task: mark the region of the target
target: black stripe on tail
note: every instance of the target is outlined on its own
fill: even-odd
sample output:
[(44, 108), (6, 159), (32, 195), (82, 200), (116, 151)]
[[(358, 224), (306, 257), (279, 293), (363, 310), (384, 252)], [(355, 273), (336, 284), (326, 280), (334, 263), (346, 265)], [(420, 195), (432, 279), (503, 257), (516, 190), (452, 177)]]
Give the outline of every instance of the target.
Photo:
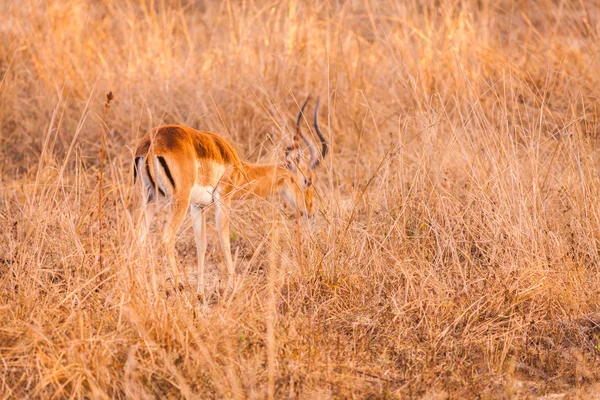
[(175, 183), (173, 177), (167, 164), (165, 160), (162, 156), (158, 156), (158, 159), (164, 170), (167, 177), (171, 183), (172, 186), (174, 190), (175, 188)]
[(138, 172), (138, 162), (141, 157), (135, 157), (134, 163), (133, 174), (133, 180), (134, 184), (136, 183)]
[[(151, 175), (148, 160), (148, 158), (146, 158), (146, 171), (150, 182), (154, 190), (154, 192), (157, 188), (157, 187)], [(163, 190), (159, 187), (158, 188), (159, 193), (163, 196), (166, 196)]]

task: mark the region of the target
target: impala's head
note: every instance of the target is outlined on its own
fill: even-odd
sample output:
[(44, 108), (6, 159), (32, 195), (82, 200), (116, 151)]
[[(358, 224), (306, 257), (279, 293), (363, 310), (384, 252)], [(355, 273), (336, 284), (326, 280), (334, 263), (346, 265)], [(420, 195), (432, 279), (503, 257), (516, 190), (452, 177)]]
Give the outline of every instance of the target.
[[(300, 125), (302, 118), (304, 114), (304, 110), (310, 98), (310, 95), (302, 106), (297, 118), (296, 127), (293, 137), (292, 145), (286, 149), (286, 164), (290, 172), (289, 181), (284, 188), (284, 196), (290, 205), (298, 210), (301, 214), (310, 218), (313, 214), (313, 183), (315, 176), (315, 171), (328, 152), (328, 145), (319, 128), (318, 119), (319, 98), (317, 99), (314, 117), (314, 125), (315, 131), (321, 143), (321, 151), (318, 152), (313, 142), (302, 133)], [(302, 156), (302, 151), (300, 147), (300, 138), (307, 145), (310, 155), (309, 161)]]

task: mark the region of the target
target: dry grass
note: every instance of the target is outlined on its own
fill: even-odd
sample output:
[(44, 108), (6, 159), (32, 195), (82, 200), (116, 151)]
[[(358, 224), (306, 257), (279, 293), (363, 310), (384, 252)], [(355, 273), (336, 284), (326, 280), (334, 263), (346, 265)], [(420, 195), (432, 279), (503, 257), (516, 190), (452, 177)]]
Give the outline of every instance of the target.
[[(309, 1), (180, 1), (5, 0), (0, 2), (0, 393), (4, 397), (82, 398), (223, 397), (331, 398), (592, 396), (600, 373), (600, 180), (598, 175), (600, 122), (600, 4), (593, 1)], [(170, 294), (164, 290), (165, 261), (160, 249), (139, 249), (133, 234), (137, 209), (132, 183), (132, 147), (148, 128), (168, 121), (222, 133), (249, 160), (274, 160), (282, 154), (299, 101), (309, 92), (323, 95), (322, 123), (332, 142), (332, 154), (322, 166), (317, 184), (320, 214), (315, 221), (297, 224), (263, 200), (236, 205), (232, 244), (243, 281), (234, 297), (222, 300), (217, 289), (221, 260), (213, 227), (209, 229), (209, 308), (198, 307), (192, 289)], [(103, 106), (109, 89), (116, 95), (108, 114), (102, 231), (98, 221), (98, 171)], [(194, 281), (195, 250), (189, 221), (180, 233), (178, 252)], [(103, 236), (103, 269), (98, 260), (99, 231)]]

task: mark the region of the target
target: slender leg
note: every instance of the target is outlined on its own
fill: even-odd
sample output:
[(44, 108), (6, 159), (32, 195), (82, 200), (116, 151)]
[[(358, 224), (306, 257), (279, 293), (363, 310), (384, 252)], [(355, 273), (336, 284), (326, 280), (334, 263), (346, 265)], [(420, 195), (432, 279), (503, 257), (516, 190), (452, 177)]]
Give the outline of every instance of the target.
[(205, 301), (204, 282), (205, 260), (205, 255), (207, 247), (206, 232), (206, 219), (205, 214), (201, 208), (198, 208), (192, 205), (190, 207), (196, 244), (197, 249), (198, 263), (197, 267), (198, 277), (197, 293), (201, 300)]
[(228, 276), (228, 286), (233, 287), (234, 272), (235, 272), (231, 254), (230, 243), (230, 231), (229, 227), (230, 221), (230, 199), (224, 199), (224, 200), (217, 198), (216, 207), (216, 223), (221, 247), (227, 268)]
[(157, 202), (152, 199), (153, 197), (152, 193), (148, 190), (147, 178), (144, 177), (143, 173), (144, 157), (138, 157), (135, 161), (136, 165), (134, 167), (139, 178), (139, 182), (138, 184), (141, 190), (142, 202), (142, 208), (143, 212), (138, 221), (137, 228), (137, 236), (140, 244), (145, 245), (149, 232), (151, 226), (158, 207)]
[[(180, 196), (173, 199), (172, 206), (172, 212), (171, 217), (165, 228), (163, 235), (163, 244), (166, 249), (167, 258), (170, 265), (175, 288), (179, 288), (178, 279), (178, 271), (177, 262), (175, 254), (175, 247), (176, 235), (184, 220), (190, 201), (189, 196)], [(184, 270), (184, 277), (186, 281), (185, 272)]]
[(150, 201), (146, 199), (143, 205), (143, 212), (141, 224), (139, 224), (139, 230), (138, 239), (141, 244), (145, 244), (152, 224), (153, 220), (158, 208), (158, 205), (156, 201)]

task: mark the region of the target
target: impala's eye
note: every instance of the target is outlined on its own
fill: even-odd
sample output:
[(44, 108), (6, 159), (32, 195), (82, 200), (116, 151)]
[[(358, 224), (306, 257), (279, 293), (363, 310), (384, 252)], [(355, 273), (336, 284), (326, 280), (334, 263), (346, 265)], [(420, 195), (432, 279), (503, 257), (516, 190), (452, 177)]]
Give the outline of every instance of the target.
[(308, 178), (303, 180), (305, 181), (304, 182), (305, 186), (309, 187), (309, 185), (310, 187), (312, 183), (312, 179)]

